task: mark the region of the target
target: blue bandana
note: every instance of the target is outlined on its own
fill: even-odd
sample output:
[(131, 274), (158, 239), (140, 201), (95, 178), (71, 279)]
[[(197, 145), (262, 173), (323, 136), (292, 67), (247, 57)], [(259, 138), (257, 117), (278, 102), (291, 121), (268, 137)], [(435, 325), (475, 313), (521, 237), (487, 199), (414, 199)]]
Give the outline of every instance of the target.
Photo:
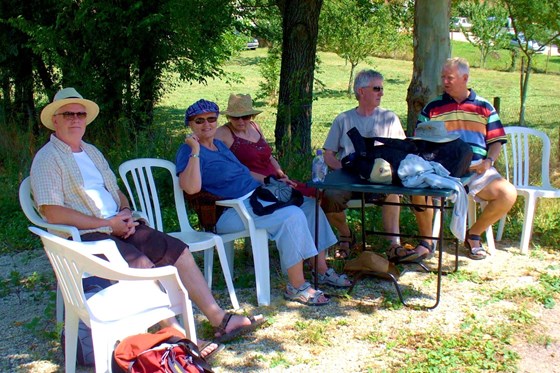
[(205, 113), (214, 113), (219, 114), (219, 108), (217, 104), (211, 101), (203, 100), (205, 99), (201, 99), (188, 107), (185, 113), (185, 125), (188, 126), (188, 122), (190, 118), (197, 115)]

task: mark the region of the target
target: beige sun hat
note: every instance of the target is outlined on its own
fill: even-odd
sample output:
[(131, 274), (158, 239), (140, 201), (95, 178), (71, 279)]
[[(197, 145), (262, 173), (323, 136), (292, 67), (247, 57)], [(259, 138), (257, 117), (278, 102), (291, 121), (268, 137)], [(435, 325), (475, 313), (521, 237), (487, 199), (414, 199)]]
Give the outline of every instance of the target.
[(411, 139), (418, 140), (423, 140), (431, 142), (440, 143), (444, 143), (453, 141), (461, 137), (457, 134), (449, 134), (446, 129), (444, 121), (426, 121), (418, 124), (415, 132), (415, 136), (411, 137)]
[(233, 117), (240, 117), (248, 115), (257, 115), (263, 112), (262, 111), (256, 110), (252, 107), (253, 104), (251, 96), (248, 94), (231, 94), (228, 101), (228, 105), (225, 111), (221, 112), (221, 114)]
[(56, 111), (62, 106), (75, 103), (83, 105), (87, 113), (86, 124), (87, 125), (93, 121), (97, 116), (99, 112), (99, 107), (95, 102), (85, 99), (73, 87), (68, 87), (58, 91), (54, 97), (53, 102), (47, 105), (42, 111), (40, 116), (42, 124), (51, 130), (55, 130), (52, 118)]
[(344, 267), (344, 271), (349, 272), (374, 272), (378, 274), (390, 274), (397, 278), (400, 276), (400, 272), (396, 266), (385, 258), (377, 254), (370, 251), (363, 251), (359, 256), (351, 260), (347, 261)]

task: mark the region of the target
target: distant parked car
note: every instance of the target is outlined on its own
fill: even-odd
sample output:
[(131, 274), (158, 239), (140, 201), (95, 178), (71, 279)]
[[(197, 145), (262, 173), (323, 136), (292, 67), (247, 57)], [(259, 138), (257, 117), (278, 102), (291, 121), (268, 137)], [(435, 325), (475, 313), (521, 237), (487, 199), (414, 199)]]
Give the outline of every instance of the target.
[[(521, 32), (518, 36), (519, 40), (514, 36), (516, 35), (512, 35), (512, 37), (510, 41), (510, 46), (513, 47), (520, 47), (519, 42), (520, 41), (523, 46), (527, 45), (526, 44), (526, 41), (524, 36)], [(527, 46), (528, 44), (529, 49), (531, 49), (535, 51), (541, 52), (544, 50), (544, 46), (539, 45), (536, 41), (529, 40)]]
[(254, 50), (258, 48), (259, 47), (259, 43), (258, 39), (254, 38), (251, 38), (247, 43), (246, 49), (250, 50)]
[(472, 25), (466, 17), (453, 17), (452, 20), (451, 26), (452, 30), (459, 31), (462, 29), (467, 29), (465, 30), (471, 29)]

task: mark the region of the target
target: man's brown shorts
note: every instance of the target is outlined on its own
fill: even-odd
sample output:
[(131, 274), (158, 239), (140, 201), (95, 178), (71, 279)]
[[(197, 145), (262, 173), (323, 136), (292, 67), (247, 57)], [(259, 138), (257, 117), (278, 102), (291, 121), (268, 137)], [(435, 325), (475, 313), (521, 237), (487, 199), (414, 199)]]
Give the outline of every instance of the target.
[[(334, 189), (327, 189), (324, 193), (321, 205), (325, 213), (335, 213), (342, 212), (348, 208), (347, 204), (349, 200), (354, 199), (361, 199), (361, 193)], [(384, 200), (387, 196), (385, 194), (367, 193), (366, 196), (366, 201), (373, 203)]]
[(119, 251), (131, 268), (148, 268), (159, 267), (167, 265), (174, 265), (177, 260), (184, 250), (188, 248), (186, 244), (180, 240), (170, 236), (164, 233), (151, 228), (141, 222), (136, 228), (136, 232), (130, 237), (126, 239), (99, 232), (87, 233), (81, 236), (83, 241), (97, 241), (107, 239), (113, 240), (116, 244)]

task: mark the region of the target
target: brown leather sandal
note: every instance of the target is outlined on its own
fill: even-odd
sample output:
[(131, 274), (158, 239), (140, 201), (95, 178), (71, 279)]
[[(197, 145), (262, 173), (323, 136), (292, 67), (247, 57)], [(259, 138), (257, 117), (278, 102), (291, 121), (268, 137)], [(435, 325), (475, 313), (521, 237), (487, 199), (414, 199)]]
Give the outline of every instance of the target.
[(396, 264), (401, 263), (412, 263), (418, 261), (420, 257), (418, 253), (414, 249), (410, 249), (401, 245), (392, 245), (387, 252), (387, 259), (391, 262)]

